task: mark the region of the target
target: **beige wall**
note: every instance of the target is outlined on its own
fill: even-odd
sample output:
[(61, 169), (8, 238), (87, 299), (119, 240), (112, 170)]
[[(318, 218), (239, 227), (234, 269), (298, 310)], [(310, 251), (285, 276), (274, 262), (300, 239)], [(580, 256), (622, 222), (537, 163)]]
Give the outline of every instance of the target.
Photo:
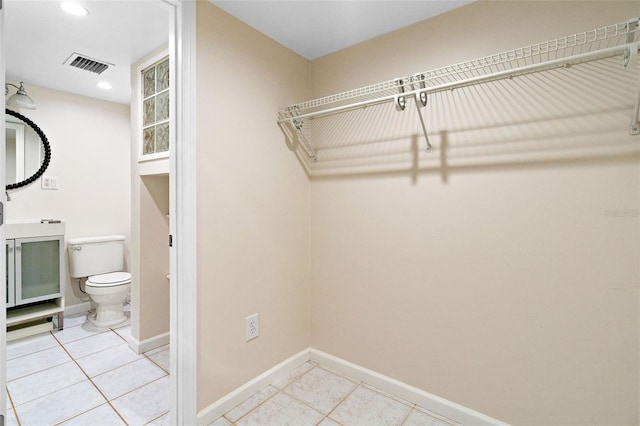
[[(276, 122), (276, 108), (303, 100), (308, 94), (308, 62), (268, 38), (231, 17), (207, 2), (197, 2), (197, 88), (198, 310), (198, 407), (202, 409), (256, 376), (308, 346), (309, 285), (308, 250), (309, 213), (309, 182), (292, 153), (288, 151)], [(245, 317), (257, 312), (260, 316), (260, 338), (245, 343)]]
[[(126, 244), (130, 245), (130, 227), (129, 106), (85, 97), (27, 84), (28, 93), (36, 103), (37, 109), (20, 111), (41, 128), (51, 143), (52, 153), (51, 163), (45, 174), (58, 177), (59, 190), (42, 190), (40, 180), (24, 188), (10, 191), (11, 200), (6, 207), (6, 221), (39, 220), (43, 218), (56, 218), (66, 221), (66, 238), (101, 235), (122, 234), (127, 237)], [(77, 280), (69, 280), (65, 289), (67, 306), (90, 300), (79, 291)]]
[[(604, 150), (586, 160), (576, 156), (535, 161), (535, 154), (520, 155), (519, 160), (483, 163), (473, 154), (465, 167), (442, 168), (432, 164), (427, 170), (316, 178), (311, 183), (311, 346), (502, 420), (521, 425), (598, 424), (638, 424), (639, 299), (639, 174), (637, 149), (616, 150), (639, 142), (626, 131), (633, 107), (633, 96), (611, 132), (585, 135)], [(624, 20), (638, 15), (637, 2), (480, 2), (311, 62), (312, 97), (321, 96)], [(499, 124), (471, 134), (487, 143), (506, 134)], [(440, 97), (461, 108), (474, 101), (462, 91)], [(583, 136), (572, 122), (554, 128), (579, 141)], [(550, 143), (533, 133), (512, 135), (535, 145)], [(589, 121), (606, 125), (605, 114), (590, 116)], [(606, 214), (613, 210), (631, 212), (631, 218)], [(540, 129), (557, 117), (535, 123)]]
[[(165, 276), (170, 273), (169, 260), (169, 187), (168, 158), (139, 162), (141, 133), (140, 109), (131, 109), (132, 136), (130, 145), (131, 153), (131, 194), (132, 242), (131, 265), (132, 281), (131, 300), (132, 310), (131, 315), (132, 337), (140, 342), (168, 333), (170, 316), (169, 299), (169, 282)], [(165, 46), (146, 55), (131, 66), (132, 105), (141, 105), (141, 90), (138, 78), (139, 68), (148, 66), (169, 54)]]
[(140, 226), (140, 274), (139, 297), (137, 305), (139, 318), (139, 334), (134, 336), (140, 340), (148, 339), (168, 332), (170, 315), (169, 304), (169, 282), (166, 277), (169, 272), (169, 219), (167, 215), (169, 211), (169, 176), (145, 176), (140, 178), (141, 182), (139, 189), (140, 215), (141, 219)]

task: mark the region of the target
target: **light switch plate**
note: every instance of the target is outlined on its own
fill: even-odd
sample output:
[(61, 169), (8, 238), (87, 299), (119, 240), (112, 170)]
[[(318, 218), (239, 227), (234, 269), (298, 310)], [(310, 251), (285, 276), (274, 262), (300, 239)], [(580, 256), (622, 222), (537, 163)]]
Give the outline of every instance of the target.
[(42, 189), (53, 190), (57, 190), (58, 188), (58, 177), (56, 176), (43, 176), (42, 179), (41, 183), (41, 187)]

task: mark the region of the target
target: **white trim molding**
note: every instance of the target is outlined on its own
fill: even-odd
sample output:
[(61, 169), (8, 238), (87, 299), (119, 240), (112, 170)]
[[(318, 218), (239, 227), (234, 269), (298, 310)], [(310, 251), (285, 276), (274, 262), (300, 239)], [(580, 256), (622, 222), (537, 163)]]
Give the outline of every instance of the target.
[(140, 341), (136, 339), (132, 336), (129, 337), (129, 346), (132, 350), (138, 354), (141, 354), (149, 351), (166, 345), (170, 343), (170, 336), (169, 332), (167, 332), (162, 334), (146, 339)]
[(174, 119), (170, 127), (171, 136), (170, 151), (170, 234), (173, 242), (170, 251), (170, 358), (171, 398), (170, 425), (195, 425), (197, 416), (197, 272), (196, 135), (196, 2), (191, 0), (162, 0), (172, 9), (170, 26), (172, 36), (169, 43), (170, 65), (173, 75), (170, 85), (172, 104), (171, 115)]
[(334, 371), (340, 374), (354, 378), (383, 391), (427, 409), (464, 425), (485, 426), (508, 426), (503, 422), (455, 403), (376, 372), (310, 347), (309, 352), (310, 360), (321, 366)]
[(296, 368), (309, 360), (309, 350), (305, 349), (282, 362), (231, 392), (198, 413), (197, 422), (197, 426), (205, 426), (210, 424), (227, 412), (262, 389), (270, 384), (275, 382), (284, 377)]
[(92, 309), (92, 305), (90, 301), (84, 302), (72, 305), (68, 305), (64, 307), (64, 316), (71, 316), (81, 314), (86, 314)]
[(373, 371), (321, 351), (312, 348), (308, 348), (296, 354), (246, 383), (199, 412), (197, 418), (197, 425), (204, 426), (212, 423), (234, 407), (240, 404), (266, 386), (279, 380), (305, 362), (312, 361), (320, 366), (360, 381), (388, 393), (432, 411), (450, 419), (460, 424), (467, 424), (477, 426), (508, 426), (507, 424), (483, 414)]

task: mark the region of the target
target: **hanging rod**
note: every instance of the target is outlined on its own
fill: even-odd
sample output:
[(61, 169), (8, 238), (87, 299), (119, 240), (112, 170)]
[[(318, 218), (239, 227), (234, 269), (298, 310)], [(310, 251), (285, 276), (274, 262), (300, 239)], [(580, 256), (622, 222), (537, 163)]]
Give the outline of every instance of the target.
[[(421, 108), (426, 106), (428, 94), (544, 71), (561, 68), (583, 63), (622, 55), (622, 65), (626, 68), (637, 56), (640, 46), (637, 36), (640, 28), (640, 18), (634, 18), (627, 21), (556, 39), (440, 68), (395, 79), (282, 108), (278, 112), (278, 125), (292, 146), (300, 143), (309, 157), (315, 161), (317, 157), (312, 145), (302, 131), (306, 121), (390, 102), (394, 102), (398, 111), (404, 111), (407, 98), (413, 98), (425, 138), (427, 152), (431, 149)], [(638, 116), (640, 112), (640, 97), (639, 93), (630, 128), (630, 134), (640, 134), (640, 125)], [(608, 46), (602, 47), (607, 42)]]

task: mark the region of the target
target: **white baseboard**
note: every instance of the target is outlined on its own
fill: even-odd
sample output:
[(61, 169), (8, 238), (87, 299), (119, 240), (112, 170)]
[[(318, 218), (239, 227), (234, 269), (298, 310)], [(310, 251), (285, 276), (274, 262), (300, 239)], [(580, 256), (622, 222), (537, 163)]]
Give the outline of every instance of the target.
[(483, 414), (378, 373), (334, 356), (312, 348), (308, 348), (284, 361), (233, 391), (199, 412), (197, 418), (197, 424), (202, 426), (210, 424), (263, 388), (270, 384), (275, 382), (305, 362), (310, 360), (325, 368), (332, 370), (340, 374), (351, 377), (393, 395), (432, 411), (464, 425), (485, 426), (507, 426), (507, 424)]
[(64, 315), (67, 316), (71, 316), (79, 314), (85, 314), (92, 309), (92, 306), (90, 301), (86, 301), (78, 304), (73, 305), (65, 306), (64, 311)]
[(138, 354), (140, 354), (160, 347), (169, 344), (170, 340), (170, 334), (171, 333), (168, 332), (140, 341), (136, 339), (132, 336), (130, 336), (129, 341), (129, 345), (132, 350)]
[(422, 390), (384, 375), (315, 349), (309, 348), (309, 359), (321, 366), (334, 371), (340, 374), (354, 378), (383, 391), (427, 409), (464, 425), (483, 426), (481, 425), (504, 426), (508, 425), (498, 420)]
[(227, 412), (270, 384), (284, 377), (296, 368), (309, 360), (309, 350), (306, 349), (282, 362), (248, 382), (233, 391), (199, 412), (197, 416), (197, 425), (202, 426), (209, 425)]

